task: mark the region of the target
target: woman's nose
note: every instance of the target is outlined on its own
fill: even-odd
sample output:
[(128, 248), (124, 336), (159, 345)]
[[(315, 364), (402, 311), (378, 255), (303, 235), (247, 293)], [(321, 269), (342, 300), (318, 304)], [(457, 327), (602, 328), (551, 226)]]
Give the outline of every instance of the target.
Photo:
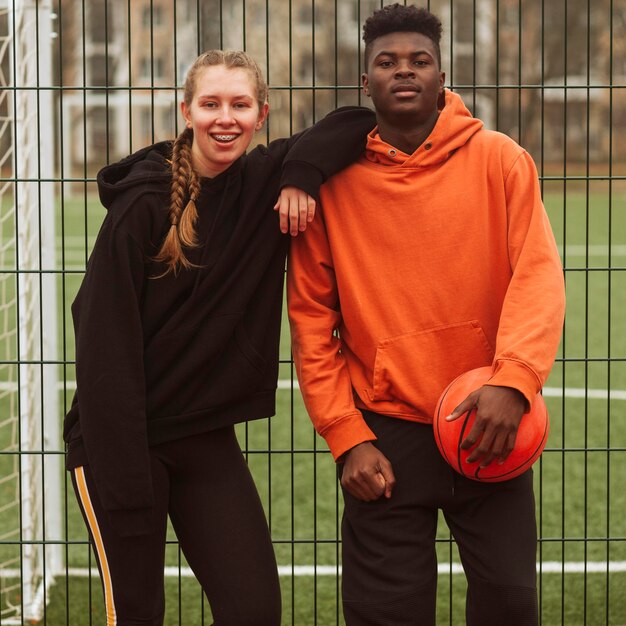
[(232, 125), (235, 121), (231, 108), (225, 106), (220, 109), (218, 119), (217, 121), (222, 125)]

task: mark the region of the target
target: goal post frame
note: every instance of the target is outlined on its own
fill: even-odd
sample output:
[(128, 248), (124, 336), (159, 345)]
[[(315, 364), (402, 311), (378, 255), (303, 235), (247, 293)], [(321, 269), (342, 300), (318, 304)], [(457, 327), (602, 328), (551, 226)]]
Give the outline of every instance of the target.
[(20, 562), (16, 574), (20, 578), (21, 596), (20, 605), (14, 608), (15, 615), (2, 620), (7, 624), (42, 619), (49, 586), (63, 570), (62, 527), (62, 448), (60, 434), (59, 364), (57, 314), (57, 283), (55, 217), (54, 97), (52, 79), (52, 20), (54, 16), (51, 1), (0, 0), (0, 10), (6, 11), (9, 42), (4, 52), (8, 55), (8, 97), (11, 167), (13, 178), (11, 198), (15, 231), (14, 267), (16, 271), (16, 296), (14, 307), (18, 327), (16, 335), (17, 379), (13, 392), (17, 397), (17, 437), (19, 513), (15, 520), (19, 524)]

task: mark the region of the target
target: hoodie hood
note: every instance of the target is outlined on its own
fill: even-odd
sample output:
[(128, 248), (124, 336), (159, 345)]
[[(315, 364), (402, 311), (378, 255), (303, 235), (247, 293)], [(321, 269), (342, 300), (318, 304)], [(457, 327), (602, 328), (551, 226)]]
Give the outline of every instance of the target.
[(171, 179), (171, 172), (169, 164), (172, 150), (172, 142), (165, 141), (144, 148), (113, 164), (106, 166), (100, 170), (97, 176), (97, 180), (100, 202), (109, 210), (118, 197), (125, 196), (125, 202), (136, 199), (147, 192), (168, 193)]
[(395, 148), (380, 138), (377, 127), (369, 134), (366, 149), (366, 158), (371, 161), (385, 165), (401, 165), (407, 167), (426, 167), (436, 165), (448, 159), (453, 152), (467, 143), (472, 136), (483, 128), (483, 122), (473, 117), (458, 94), (445, 89), (445, 104), (431, 133), (413, 154), (409, 155)]

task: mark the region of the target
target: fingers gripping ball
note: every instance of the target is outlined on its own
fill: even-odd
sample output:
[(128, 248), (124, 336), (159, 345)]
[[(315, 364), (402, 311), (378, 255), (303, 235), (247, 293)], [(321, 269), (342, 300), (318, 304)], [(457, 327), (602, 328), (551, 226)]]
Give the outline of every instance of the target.
[(459, 473), (471, 479), (484, 482), (496, 482), (508, 480), (517, 476), (529, 469), (541, 454), (545, 446), (549, 431), (549, 420), (546, 406), (541, 394), (537, 394), (530, 411), (522, 417), (516, 437), (514, 448), (502, 465), (495, 461), (482, 468), (479, 462), (468, 464), (466, 460), (472, 450), (462, 450), (460, 445), (471, 429), (476, 415), (475, 408), (453, 421), (446, 421), (446, 417), (471, 393), (487, 383), (492, 373), (492, 367), (481, 367), (464, 373), (451, 382), (441, 395), (436, 406), (433, 425), (436, 443), (445, 460)]

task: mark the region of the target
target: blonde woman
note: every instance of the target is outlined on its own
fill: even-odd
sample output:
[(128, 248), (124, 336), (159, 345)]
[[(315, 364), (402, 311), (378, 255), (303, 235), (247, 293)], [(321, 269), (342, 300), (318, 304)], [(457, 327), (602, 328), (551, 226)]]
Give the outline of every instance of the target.
[(312, 217), (313, 199), (324, 179), (356, 159), (363, 149), (367, 132), (375, 125), (373, 112), (357, 108), (339, 109), (305, 133), (245, 152), (255, 134), (263, 125), (268, 113), (267, 88), (257, 64), (243, 52), (210, 51), (200, 56), (189, 70), (181, 109), (187, 126), (175, 142), (156, 143), (103, 170), (98, 175), (99, 194), (107, 213), (72, 310), (75, 324), (77, 393), (65, 421), (68, 469), (92, 540), (102, 577), (108, 626), (162, 625), (164, 617), (163, 567), (168, 514), (188, 562), (207, 595), (216, 625), (280, 624), (281, 602), (275, 559), (261, 503), (235, 437), (234, 423), (267, 417), (274, 414), (285, 257), (290, 239), (284, 231), (299, 232)]

